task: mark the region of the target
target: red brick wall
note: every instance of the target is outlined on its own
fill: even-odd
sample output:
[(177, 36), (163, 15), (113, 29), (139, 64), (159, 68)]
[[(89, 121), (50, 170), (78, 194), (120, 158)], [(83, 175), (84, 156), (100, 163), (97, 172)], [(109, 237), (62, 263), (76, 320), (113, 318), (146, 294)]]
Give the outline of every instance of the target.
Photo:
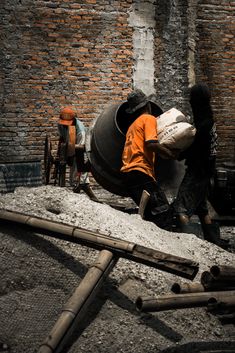
[[(90, 0), (80, 1), (64, 0), (42, 1), (18, 0), (5, 0), (0, 9), (0, 20), (2, 37), (2, 49), (0, 53), (1, 70), (0, 75), (2, 82), (0, 89), (2, 98), (0, 136), (0, 162), (42, 159), (46, 132), (51, 135), (53, 142), (57, 139), (56, 123), (60, 107), (68, 104), (77, 107), (79, 116), (87, 125), (100, 114), (104, 107), (112, 101), (125, 99), (133, 84), (133, 70), (135, 63), (133, 57), (133, 43), (132, 38), (133, 30), (128, 21), (129, 12), (135, 0)], [(235, 122), (234, 109), (234, 32), (234, 18), (235, 2), (222, 0), (202, 0), (197, 2), (197, 18), (196, 22), (197, 38), (195, 67), (197, 80), (205, 80), (212, 87), (213, 107), (218, 127), (219, 139), (218, 163), (231, 159), (234, 149)], [(156, 88), (163, 110), (173, 105), (184, 108), (186, 104), (187, 84), (187, 45), (187, 6), (194, 1), (178, 0), (174, 2), (156, 2), (155, 55)]]
[(43, 157), (44, 139), (47, 132), (54, 138), (57, 132), (56, 122), (61, 106), (70, 105), (77, 107), (81, 119), (87, 124), (99, 114), (105, 105), (116, 99), (120, 100), (124, 99), (131, 88), (132, 78), (132, 29), (128, 27), (128, 10), (132, 1), (128, 0), (122, 1), (93, 0), (79, 1), (62, 0), (48, 1), (6, 1), (0, 10), (3, 38), (3, 48), (1, 55), (3, 86), (3, 98), (0, 139), (1, 151), (0, 158), (1, 162), (39, 159)]
[(198, 5), (197, 27), (198, 37), (196, 53), (197, 53), (197, 62), (196, 64), (197, 78), (208, 82), (212, 90), (214, 116), (216, 120), (217, 124), (219, 138), (218, 159), (218, 163), (231, 160), (235, 161), (235, 84), (234, 80), (235, 76), (235, 16), (235, 2), (222, 0), (201, 0)]

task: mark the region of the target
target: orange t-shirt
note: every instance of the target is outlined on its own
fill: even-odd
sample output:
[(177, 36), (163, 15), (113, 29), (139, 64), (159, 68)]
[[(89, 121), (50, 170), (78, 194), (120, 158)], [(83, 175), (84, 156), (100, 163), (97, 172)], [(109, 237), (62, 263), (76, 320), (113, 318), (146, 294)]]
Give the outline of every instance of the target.
[(154, 168), (155, 153), (147, 149), (146, 144), (147, 141), (157, 142), (157, 121), (155, 117), (149, 114), (143, 114), (135, 120), (131, 125), (128, 130), (126, 136), (126, 140), (122, 156), (123, 165), (120, 172), (128, 172), (134, 170), (138, 170), (146, 174), (155, 179)]

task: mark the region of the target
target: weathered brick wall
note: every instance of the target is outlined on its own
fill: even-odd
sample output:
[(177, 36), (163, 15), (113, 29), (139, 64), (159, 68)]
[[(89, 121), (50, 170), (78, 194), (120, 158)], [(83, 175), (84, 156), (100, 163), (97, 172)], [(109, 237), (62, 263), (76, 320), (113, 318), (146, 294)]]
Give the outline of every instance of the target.
[(235, 2), (222, 0), (204, 0), (198, 2), (197, 29), (198, 37), (196, 51), (197, 55), (196, 70), (197, 78), (206, 81), (211, 88), (212, 92), (214, 114), (217, 124), (219, 138), (218, 159), (218, 163), (233, 160), (235, 163), (235, 84), (234, 80), (235, 76), (235, 39), (234, 35), (235, 31)]
[(128, 25), (128, 16), (127, 11), (132, 1), (92, 0), (81, 1), (63, 0), (40, 1), (22, 0), (5, 0), (0, 9), (0, 14), (2, 27), (1, 74), (3, 81), (2, 86), (1, 133), (0, 137), (1, 153), (0, 158), (1, 162), (39, 159), (43, 157), (44, 140), (47, 132), (54, 139), (57, 133), (56, 122), (61, 106), (70, 105), (77, 107), (81, 119), (87, 124), (99, 114), (105, 105), (114, 100), (123, 100), (131, 88), (132, 61), (131, 57), (132, 41), (132, 29)]
[[(234, 147), (234, 35), (234, 2), (210, 0), (172, 0), (168, 1), (150, 0), (140, 3), (135, 0), (88, 0), (84, 1), (62, 0), (4, 0), (0, 8), (1, 38), (2, 49), (0, 55), (2, 83), (0, 89), (1, 97), (0, 162), (42, 159), (46, 132), (50, 135), (54, 142), (57, 138), (56, 123), (61, 106), (74, 105), (78, 110), (80, 118), (88, 125), (97, 117), (107, 104), (115, 100), (123, 100), (135, 84), (133, 74), (141, 47), (136, 51), (133, 41), (134, 23), (130, 23), (130, 14), (135, 10), (139, 19), (146, 17), (143, 23), (148, 23), (149, 14), (144, 12), (145, 6), (155, 6), (154, 51), (155, 78), (154, 87), (159, 97), (159, 101), (165, 111), (174, 105), (186, 112), (188, 108), (188, 98), (189, 68), (198, 80), (204, 80), (212, 87), (213, 107), (218, 127), (219, 139), (219, 162), (231, 159)], [(195, 64), (189, 63), (189, 46), (194, 53), (195, 40)], [(143, 31), (140, 21), (138, 31)], [(194, 21), (197, 37), (194, 31)]]

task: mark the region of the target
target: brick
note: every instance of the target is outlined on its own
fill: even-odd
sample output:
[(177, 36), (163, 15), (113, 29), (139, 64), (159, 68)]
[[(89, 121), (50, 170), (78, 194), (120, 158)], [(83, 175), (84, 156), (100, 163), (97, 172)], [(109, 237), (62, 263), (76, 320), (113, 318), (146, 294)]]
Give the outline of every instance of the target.
[[(1, 20), (3, 32), (3, 55), (7, 54), (5, 59), (0, 61), (3, 73), (0, 78), (4, 80), (3, 105), (3, 119), (10, 119), (4, 126), (12, 131), (11, 136), (3, 135), (0, 141), (0, 150), (4, 145), (4, 150), (10, 160), (29, 158), (37, 155), (43, 159), (43, 145), (46, 133), (57, 139), (57, 122), (60, 106), (76, 104), (81, 118), (89, 125), (109, 101), (118, 101), (125, 98), (132, 88), (133, 72), (135, 61), (133, 50), (133, 28), (129, 23), (129, 14), (132, 10), (132, 0), (120, 1), (108, 1), (86, 0), (80, 3), (70, 0), (37, 2), (37, 15), (34, 19), (34, 23), (29, 26), (33, 13), (24, 2), (21, 2), (20, 9), (9, 2), (1, 11)], [(197, 80), (205, 80), (212, 87), (214, 116), (220, 127), (219, 132), (222, 146), (219, 150), (219, 161), (227, 160), (233, 151), (232, 134), (235, 126), (233, 105), (235, 86), (233, 79), (234, 75), (234, 32), (235, 28), (233, 18), (234, 4), (230, 1), (217, 1), (205, 0), (197, 5), (197, 15), (195, 23), (197, 32), (195, 68)], [(186, 15), (188, 1), (175, 4), (175, 18), (170, 19), (166, 28), (159, 2), (155, 36), (155, 52), (154, 56), (156, 81), (155, 88), (165, 109), (173, 103), (185, 106), (186, 99), (185, 93), (188, 85), (187, 70), (187, 59), (188, 55)], [(25, 139), (18, 135), (19, 126), (23, 130), (29, 138)], [(14, 141), (15, 149), (7, 148), (9, 141)], [(9, 14), (17, 20), (9, 22)], [(20, 150), (18, 146), (25, 146)], [(163, 27), (165, 35), (163, 39)], [(182, 24), (179, 28), (178, 23)]]

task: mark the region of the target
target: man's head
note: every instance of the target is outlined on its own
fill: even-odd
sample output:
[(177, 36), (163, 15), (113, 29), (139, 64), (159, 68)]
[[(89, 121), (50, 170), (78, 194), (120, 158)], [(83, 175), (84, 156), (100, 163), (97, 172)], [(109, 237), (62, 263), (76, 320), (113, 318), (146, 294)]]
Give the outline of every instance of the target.
[(213, 123), (213, 113), (210, 102), (211, 96), (209, 88), (205, 83), (196, 83), (190, 90), (190, 103), (192, 110), (194, 123), (196, 127), (197, 128), (209, 121)]
[(69, 126), (73, 124), (74, 118), (76, 117), (76, 113), (75, 110), (69, 107), (66, 107), (61, 109), (59, 119), (59, 124), (65, 125)]
[(128, 106), (128, 107), (126, 110), (126, 112), (131, 114), (144, 107), (148, 105), (148, 101), (147, 97), (143, 92), (143, 91), (139, 89), (136, 89), (130, 93), (127, 98)]
[(163, 115), (163, 111), (159, 104), (157, 95), (153, 93), (148, 96), (148, 100), (151, 104), (151, 111), (152, 115), (157, 116), (161, 115), (162, 113)]
[(210, 92), (209, 87), (204, 83), (198, 83), (191, 87), (190, 92), (190, 103), (193, 105), (205, 105), (210, 104), (211, 95)]

